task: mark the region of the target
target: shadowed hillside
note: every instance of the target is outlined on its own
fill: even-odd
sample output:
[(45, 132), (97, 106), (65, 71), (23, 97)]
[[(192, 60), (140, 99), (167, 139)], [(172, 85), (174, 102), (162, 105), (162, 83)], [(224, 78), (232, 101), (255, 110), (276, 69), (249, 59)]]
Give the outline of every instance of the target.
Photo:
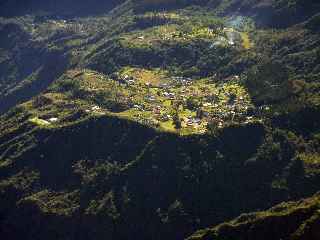
[(299, 239), (308, 240), (314, 240), (319, 239), (320, 235), (319, 230), (320, 223), (319, 208), (319, 194), (317, 194), (312, 197), (298, 202), (293, 202), (283, 203), (272, 208), (264, 212), (260, 212), (242, 215), (233, 221), (222, 224), (214, 228), (200, 231), (187, 239), (193, 240), (208, 239), (249, 239), (247, 240), (255, 239), (276, 239), (295, 240)]
[(253, 239), (318, 240), (320, 173), (320, 45), (319, 18), (320, 10), (318, 1), (234, 0), (152, 1), (139, 0), (125, 1), (0, 1), (0, 67), (0, 239), (58, 239), (65, 240), (112, 239), (174, 240), (191, 239), (208, 240)]
[(91, 1), (79, 0), (81, 1), (69, 0), (49, 0), (45, 1), (37, 0), (3, 0), (0, 4), (0, 16), (6, 17), (10, 17), (36, 13), (45, 15), (47, 14), (51, 15), (72, 17), (75, 16), (83, 16), (99, 14), (104, 14), (125, 0), (109, 0), (99, 1), (95, 0)]

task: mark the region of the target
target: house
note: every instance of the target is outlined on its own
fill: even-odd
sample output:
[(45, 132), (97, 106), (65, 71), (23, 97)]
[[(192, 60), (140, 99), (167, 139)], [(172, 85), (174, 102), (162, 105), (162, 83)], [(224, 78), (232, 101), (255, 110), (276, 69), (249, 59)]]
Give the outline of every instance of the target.
[(165, 114), (161, 116), (160, 120), (163, 121), (168, 121), (172, 118), (170, 117), (172, 116)]
[(212, 103), (208, 102), (204, 103), (203, 104), (204, 107), (208, 107), (212, 106)]
[(194, 120), (193, 118), (193, 123), (196, 124), (200, 124), (201, 123), (201, 119), (197, 118), (195, 118)]
[(166, 83), (162, 83), (158, 86), (161, 88), (167, 88), (168, 86), (168, 84)]
[(192, 119), (188, 119), (187, 122), (187, 126), (193, 126), (194, 123), (193, 123)]
[(161, 114), (161, 108), (162, 107), (158, 106), (153, 109), (153, 113), (158, 115)]
[(135, 80), (131, 79), (126, 82), (130, 85), (135, 84)]
[(246, 118), (245, 124), (247, 124), (253, 122), (253, 118), (254, 117), (250, 116)]
[(138, 104), (134, 105), (133, 104), (133, 108), (135, 108), (135, 109), (143, 111), (144, 110), (142, 106), (140, 105), (136, 105)]
[(208, 28), (208, 32), (209, 34), (213, 34), (214, 32), (215, 31), (211, 28)]
[(94, 106), (90, 109), (93, 111), (98, 111), (102, 109), (100, 107), (95, 105), (96, 106)]
[(173, 93), (169, 93), (168, 97), (170, 98), (168, 99), (175, 99), (175, 94)]
[(185, 124), (190, 127), (191, 126), (193, 126), (201, 124), (201, 119), (197, 118), (194, 118), (191, 116), (188, 117), (183, 120), (187, 123)]
[(156, 101), (156, 100), (155, 96), (150, 95), (145, 97), (146, 100), (151, 102)]
[(60, 119), (56, 118), (50, 118), (48, 121), (52, 123), (56, 122)]

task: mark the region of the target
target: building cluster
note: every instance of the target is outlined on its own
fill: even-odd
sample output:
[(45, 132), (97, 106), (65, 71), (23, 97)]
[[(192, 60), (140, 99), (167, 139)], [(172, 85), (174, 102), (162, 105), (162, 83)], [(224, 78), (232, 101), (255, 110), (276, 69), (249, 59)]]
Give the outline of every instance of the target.
[[(217, 128), (221, 128), (230, 122), (237, 123), (248, 123), (255, 121), (259, 118), (259, 114), (262, 110), (255, 109), (250, 102), (249, 97), (239, 91), (238, 93), (234, 86), (229, 89), (222, 86), (217, 86), (216, 90), (209, 89), (207, 85), (200, 85), (191, 78), (183, 77), (172, 77), (156, 85), (152, 85), (148, 80), (142, 86), (139, 81), (133, 77), (128, 75), (124, 75), (117, 80), (126, 86), (130, 86), (134, 85), (138, 89), (142, 88), (136, 92), (137, 96), (142, 94), (143, 103), (137, 104), (132, 104), (132, 108), (138, 111), (146, 113), (150, 121), (157, 122), (173, 121), (172, 113), (176, 110), (182, 128), (206, 129), (208, 124), (214, 124)], [(240, 76), (233, 76), (231, 80), (238, 81)], [(195, 105), (190, 107), (190, 99), (194, 99)], [(133, 95), (132, 102), (135, 102), (135, 95)]]

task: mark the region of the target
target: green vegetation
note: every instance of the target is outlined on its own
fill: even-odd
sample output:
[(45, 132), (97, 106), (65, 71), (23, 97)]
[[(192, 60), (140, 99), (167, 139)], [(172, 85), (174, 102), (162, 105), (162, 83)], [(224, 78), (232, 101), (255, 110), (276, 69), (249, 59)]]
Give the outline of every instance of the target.
[[(282, 238), (293, 240), (302, 239), (315, 239), (319, 237), (319, 233), (318, 230), (320, 217), (319, 213), (320, 199), (318, 193), (311, 198), (298, 202), (289, 202), (278, 205), (272, 208), (267, 211), (248, 214), (244, 214), (234, 220), (217, 226), (213, 228), (199, 231), (189, 238), (189, 240), (214, 239), (226, 239), (230, 238), (235, 240), (244, 238), (250, 240), (259, 238), (259, 239)], [(275, 229), (281, 229), (281, 231), (273, 230)]]
[(39, 126), (46, 126), (50, 125), (50, 122), (49, 122), (45, 120), (41, 119), (34, 117), (36, 118), (32, 118), (31, 117), (30, 122), (35, 124)]
[(318, 240), (319, 196), (314, 194), (319, 191), (320, 175), (320, 47), (318, 21), (319, 6), (312, 0), (305, 4), (301, 1), (232, 1), (181, 1), (174, 1), (127, 1), (104, 15), (58, 15), (45, 12), (9, 18), (0, 18), (0, 112), (6, 112), (0, 116), (0, 238), (11, 239), (159, 239), (180, 240), (191, 235), (190, 239), (251, 239)]

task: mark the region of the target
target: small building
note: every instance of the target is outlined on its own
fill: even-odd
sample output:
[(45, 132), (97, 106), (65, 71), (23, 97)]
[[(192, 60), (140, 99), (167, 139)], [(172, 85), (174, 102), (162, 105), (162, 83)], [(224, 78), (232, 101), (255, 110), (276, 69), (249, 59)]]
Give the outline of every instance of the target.
[(188, 125), (186, 126), (193, 126), (194, 123), (193, 123), (192, 119), (189, 119), (186, 124)]
[(173, 93), (169, 93), (168, 95), (169, 99), (175, 99), (175, 94)]
[(143, 106), (135, 104), (134, 106), (133, 104), (133, 108), (139, 110), (143, 111), (144, 110)]
[(201, 122), (201, 119), (199, 118), (195, 118), (194, 120), (193, 118), (193, 123), (198, 124), (202, 123)]
[(212, 103), (208, 102), (202, 104), (204, 105), (202, 106), (207, 107), (211, 107), (212, 105)]
[(156, 100), (155, 96), (151, 95), (148, 96), (147, 97), (146, 95), (145, 100), (152, 102), (156, 101)]
[(166, 83), (162, 83), (158, 86), (161, 88), (168, 88), (170, 86)]
[(60, 119), (56, 118), (53, 118), (55, 117), (49, 119), (47, 120), (51, 123), (54, 123), (58, 121)]
[(158, 106), (153, 109), (153, 113), (158, 115), (161, 114), (161, 108), (162, 107)]
[(94, 105), (96, 106), (94, 106), (90, 109), (93, 111), (97, 111), (101, 110), (101, 107)]
[(165, 114), (161, 116), (160, 119), (160, 120), (166, 122), (164, 121), (168, 121), (172, 118), (170, 117), (172, 116)]
[(131, 79), (130, 79), (126, 82), (130, 85), (131, 85), (135, 84), (135, 80)]

